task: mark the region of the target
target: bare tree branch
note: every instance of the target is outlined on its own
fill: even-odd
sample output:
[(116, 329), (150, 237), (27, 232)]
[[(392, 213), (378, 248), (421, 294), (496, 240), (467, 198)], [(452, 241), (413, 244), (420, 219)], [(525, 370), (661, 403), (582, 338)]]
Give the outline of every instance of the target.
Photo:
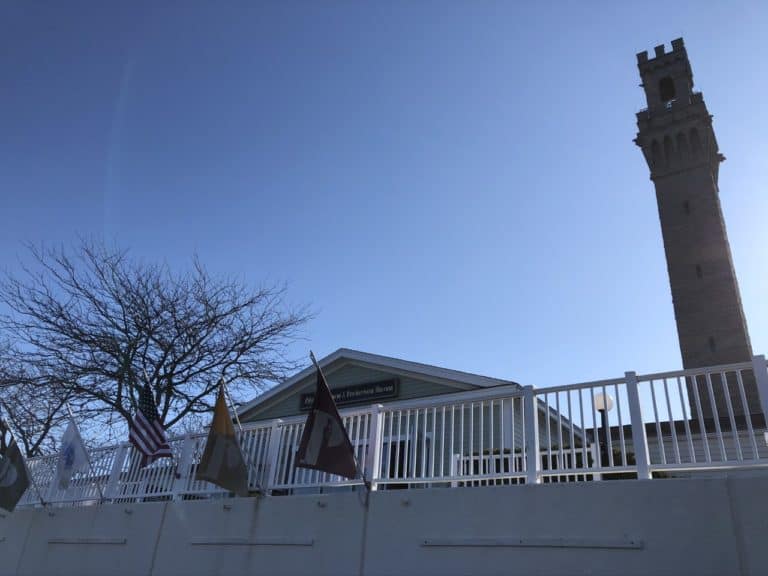
[[(229, 389), (235, 398), (248, 399), (286, 376), (297, 365), (285, 354), (311, 315), (306, 309), (291, 309), (284, 301), (286, 290), (283, 285), (250, 289), (237, 280), (213, 278), (196, 257), (189, 272), (174, 273), (165, 265), (149, 264), (130, 258), (126, 251), (108, 247), (103, 243), (83, 240), (74, 250), (28, 246), (32, 262), (23, 267), (21, 276), (6, 275), (0, 282), (0, 301), (9, 312), (0, 315), (0, 331), (15, 344), (8, 364), (15, 366), (16, 374), (34, 374), (34, 387), (16, 390), (26, 398), (31, 394), (49, 399), (54, 409), (59, 401), (69, 399), (73, 409), (95, 429), (115, 425), (115, 413), (127, 424), (136, 407), (139, 391), (148, 377), (154, 393), (161, 419), (168, 428), (181, 422), (187, 416), (212, 411), (217, 380), (224, 371), (230, 376)], [(30, 438), (28, 450), (41, 451), (44, 445)]]

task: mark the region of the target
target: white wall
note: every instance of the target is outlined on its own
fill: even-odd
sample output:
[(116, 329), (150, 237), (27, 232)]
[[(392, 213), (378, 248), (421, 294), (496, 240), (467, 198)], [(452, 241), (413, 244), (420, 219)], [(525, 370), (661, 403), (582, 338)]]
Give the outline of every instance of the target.
[(411, 574), (426, 575), (578, 575), (768, 575), (768, 473), (725, 478), (630, 481), (422, 490), (383, 491), (372, 494), (366, 511), (362, 494), (354, 493), (167, 503), (118, 504), (99, 507), (46, 510), (21, 510), (0, 519), (0, 574), (157, 574), (268, 574), (355, 575), (384, 575)]

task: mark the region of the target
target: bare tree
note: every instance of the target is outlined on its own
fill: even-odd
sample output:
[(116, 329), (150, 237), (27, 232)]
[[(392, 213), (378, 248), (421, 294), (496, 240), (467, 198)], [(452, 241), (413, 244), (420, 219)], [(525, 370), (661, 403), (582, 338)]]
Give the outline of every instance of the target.
[(11, 346), (6, 342), (0, 342), (0, 450), (5, 450), (10, 442), (10, 438), (12, 433), (20, 448), (29, 457), (56, 450), (59, 430), (66, 416), (63, 408), (67, 400), (67, 392), (63, 387), (44, 385), (33, 371), (35, 367), (25, 367), (18, 362), (20, 355), (12, 352)]
[(247, 399), (281, 379), (297, 366), (285, 353), (311, 315), (304, 309), (291, 309), (284, 303), (285, 287), (263, 287), (250, 290), (237, 280), (214, 278), (195, 257), (189, 271), (175, 274), (167, 265), (149, 264), (129, 257), (127, 252), (92, 241), (82, 241), (74, 250), (28, 247), (33, 263), (24, 265), (22, 275), (7, 275), (0, 283), (0, 301), (9, 311), (0, 316), (0, 329), (16, 343), (15, 361), (36, 374), (35, 385), (53, 397), (69, 399), (74, 409), (99, 431), (114, 429), (116, 416), (126, 424), (135, 411), (141, 386), (151, 383), (161, 420), (168, 429), (187, 416), (211, 411), (217, 382), (223, 374), (234, 399)]

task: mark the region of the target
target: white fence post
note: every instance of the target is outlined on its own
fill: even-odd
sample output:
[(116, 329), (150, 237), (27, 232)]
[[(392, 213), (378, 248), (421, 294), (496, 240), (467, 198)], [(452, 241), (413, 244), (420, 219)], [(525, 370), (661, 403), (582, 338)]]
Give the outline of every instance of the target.
[(268, 452), (268, 465), (265, 475), (264, 490), (269, 491), (275, 482), (275, 477), (278, 465), (278, 460), (282, 434), (282, 429), (281, 425), (284, 420), (278, 419), (271, 423)]
[(371, 406), (371, 419), (368, 442), (367, 460), (365, 464), (364, 475), (370, 481), (370, 490), (377, 490), (377, 481), (381, 467), (382, 449), (383, 421), (383, 406), (380, 404), (375, 404)]
[(524, 398), (524, 418), (525, 436), (526, 484), (537, 484), (541, 483), (541, 462), (539, 452), (539, 440), (538, 409), (536, 397), (533, 386), (526, 386), (523, 388)]
[(184, 437), (182, 448), (177, 467), (172, 490), (173, 494), (173, 500), (177, 500), (181, 499), (184, 491), (188, 486), (188, 481), (191, 475), (191, 465), (194, 448), (196, 442), (192, 435), (188, 433)]
[(755, 355), (752, 359), (752, 366), (759, 397), (760, 403), (763, 413), (764, 418), (768, 423), (768, 371), (766, 365), (766, 359), (764, 355)]
[[(639, 397), (637, 376), (635, 372), (631, 371), (625, 373), (627, 391), (632, 432), (633, 445), (638, 479), (649, 479), (652, 477), (649, 465), (649, 454), (646, 431), (642, 418), (642, 414)], [(674, 421), (670, 421), (670, 426), (674, 426)]]
[(105, 499), (115, 499), (118, 495), (118, 486), (124, 462), (129, 450), (129, 445), (125, 443), (120, 445), (115, 454), (112, 468), (105, 490), (104, 495)]

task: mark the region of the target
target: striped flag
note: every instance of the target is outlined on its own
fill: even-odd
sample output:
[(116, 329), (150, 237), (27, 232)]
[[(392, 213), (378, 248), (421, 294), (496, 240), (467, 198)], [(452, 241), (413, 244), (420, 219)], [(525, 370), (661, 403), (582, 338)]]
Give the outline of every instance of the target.
[(129, 433), (129, 440), (143, 455), (141, 462), (142, 467), (151, 464), (155, 459), (173, 456), (165, 434), (164, 430), (157, 414), (157, 410), (149, 383), (145, 383), (141, 391), (139, 401), (139, 409), (131, 421)]

